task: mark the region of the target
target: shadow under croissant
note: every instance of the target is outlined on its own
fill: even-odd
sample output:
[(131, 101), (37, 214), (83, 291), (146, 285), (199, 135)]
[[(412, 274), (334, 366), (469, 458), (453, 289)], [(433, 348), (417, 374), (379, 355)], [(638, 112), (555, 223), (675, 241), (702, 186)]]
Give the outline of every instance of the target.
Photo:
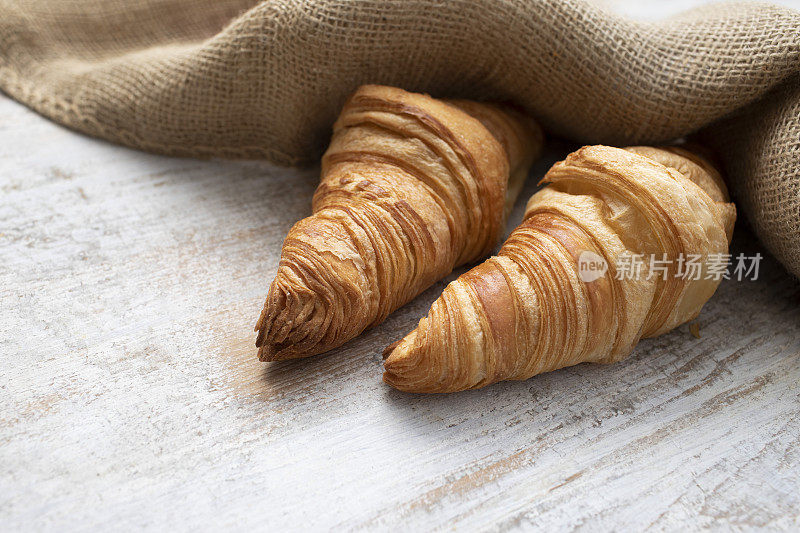
[(496, 421), (501, 421), (503, 426), (519, 426), (526, 432), (533, 427), (539, 428), (534, 432), (546, 432), (547, 428), (557, 426), (562, 428), (578, 422), (585, 416), (593, 416), (601, 420), (623, 410), (630, 411), (632, 403), (630, 398), (606, 393), (612, 383), (627, 372), (626, 366), (639, 364), (632, 359), (628, 362), (624, 362), (610, 374), (603, 375), (605, 365), (582, 364), (555, 372), (538, 375), (523, 381), (506, 381), (497, 383), (485, 388), (460, 391), (446, 394), (431, 394), (402, 392), (387, 386), (383, 392), (383, 397), (389, 409), (396, 414), (392, 420), (403, 420), (402, 412), (413, 411), (416, 417), (440, 423), (443, 430), (468, 424), (477, 418), (487, 431), (493, 431)]

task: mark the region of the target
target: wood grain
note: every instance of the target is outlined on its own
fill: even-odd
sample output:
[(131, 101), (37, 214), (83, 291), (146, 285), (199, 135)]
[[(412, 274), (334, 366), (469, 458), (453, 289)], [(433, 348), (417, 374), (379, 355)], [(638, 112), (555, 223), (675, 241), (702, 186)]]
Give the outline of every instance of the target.
[[(612, 366), (583, 365), (517, 382), (444, 397), (401, 394), (381, 384), (381, 349), (412, 328), (444, 286), (438, 284), (376, 328), (332, 354), (307, 361), (267, 364), (256, 362), (253, 327), (276, 267), (281, 240), (292, 223), (308, 213), (318, 169), (286, 170), (258, 162), (201, 161), (160, 157), (131, 151), (70, 133), (0, 96), (0, 398), (0, 526), (4, 530), (175, 529), (270, 528), (421, 529), (601, 529), (800, 528), (800, 285), (769, 258), (756, 282), (725, 281), (698, 320), (700, 339), (686, 325), (665, 336), (642, 342), (630, 359)], [(733, 251), (763, 252), (741, 223), (734, 240)], [(572, 147), (555, 143), (533, 174), (537, 178)], [(536, 180), (531, 178), (509, 226), (517, 221)]]

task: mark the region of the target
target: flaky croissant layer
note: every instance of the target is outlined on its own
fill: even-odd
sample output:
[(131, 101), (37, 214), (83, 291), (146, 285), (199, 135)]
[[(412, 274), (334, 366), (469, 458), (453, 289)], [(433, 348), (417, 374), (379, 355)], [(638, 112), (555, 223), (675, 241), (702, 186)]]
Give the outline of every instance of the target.
[[(416, 329), (386, 350), (384, 381), (400, 390), (416, 392), (448, 392), (481, 387), (501, 380), (522, 380), (544, 372), (584, 362), (614, 363), (629, 355), (640, 338), (659, 335), (695, 317), (719, 284), (720, 277), (680, 275), (681, 258), (692, 257), (702, 265), (707, 258), (727, 252), (736, 213), (719, 174), (705, 159), (680, 148), (586, 146), (554, 165), (541, 182), (549, 184), (530, 198), (523, 223), (514, 230), (497, 255), (451, 282)], [(621, 272), (625, 258), (657, 257), (662, 263), (640, 261), (637, 272)], [(587, 258), (608, 268), (603, 275), (587, 275), (581, 265)]]
[(256, 327), (260, 359), (269, 361), (314, 355), (337, 347), (385, 319), (387, 315), (459, 266), (489, 254), (503, 231), (507, 208), (512, 204), (542, 143), (541, 131), (531, 120), (510, 109), (494, 105), (460, 101), (443, 101), (389, 87), (369, 85), (359, 88), (346, 103), (334, 127), (334, 135), (322, 162), (322, 179), (313, 199), (313, 215), (298, 222), (290, 231), (283, 244), (278, 272)]

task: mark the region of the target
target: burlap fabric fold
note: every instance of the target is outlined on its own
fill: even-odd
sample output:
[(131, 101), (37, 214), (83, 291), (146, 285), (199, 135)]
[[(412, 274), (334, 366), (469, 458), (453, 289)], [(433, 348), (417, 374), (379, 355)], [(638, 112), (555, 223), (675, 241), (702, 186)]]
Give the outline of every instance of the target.
[(180, 155), (265, 158), (281, 164), (301, 164), (319, 157), (344, 98), (361, 83), (383, 83), (442, 96), (511, 100), (525, 106), (551, 132), (583, 143), (629, 144), (665, 141), (698, 131), (723, 156), (737, 201), (768, 248), (797, 276), (800, 272), (800, 13), (764, 4), (717, 4), (656, 23), (633, 22), (579, 0), (281, 0), (260, 2), (237, 0), (0, 0), (0, 86), (5, 93), (64, 125), (86, 133), (145, 150)]

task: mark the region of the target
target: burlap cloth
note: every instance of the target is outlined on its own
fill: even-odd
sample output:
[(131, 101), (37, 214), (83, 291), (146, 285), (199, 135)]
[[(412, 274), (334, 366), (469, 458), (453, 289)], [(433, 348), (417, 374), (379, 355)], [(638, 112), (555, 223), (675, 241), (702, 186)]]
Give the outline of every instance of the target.
[(626, 144), (659, 142), (696, 132), (722, 156), (737, 202), (767, 247), (796, 275), (800, 275), (800, 13), (764, 4), (717, 4), (656, 23), (633, 22), (578, 0), (407, 0), (288, 0), (260, 2), (239, 0), (0, 0), (0, 86), (7, 94), (60, 123), (86, 133), (145, 150), (180, 155), (265, 158), (281, 164), (301, 164), (319, 157), (344, 98), (357, 86), (370, 81), (437, 95), (512, 100), (528, 108), (550, 132), (584, 143)]

